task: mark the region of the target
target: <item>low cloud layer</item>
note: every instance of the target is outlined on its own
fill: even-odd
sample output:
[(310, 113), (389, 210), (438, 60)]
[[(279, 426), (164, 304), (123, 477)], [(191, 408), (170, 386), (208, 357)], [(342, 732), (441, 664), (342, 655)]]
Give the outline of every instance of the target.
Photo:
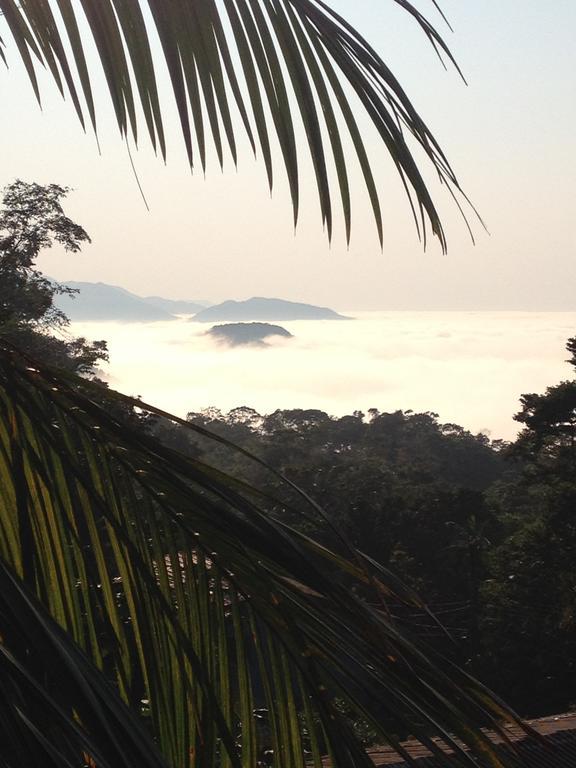
[(565, 341), (576, 333), (576, 313), (461, 312), (359, 313), (356, 320), (348, 322), (292, 322), (283, 324), (296, 338), (279, 341), (264, 349), (245, 348), (225, 349), (207, 339), (202, 329), (189, 322), (120, 325), (108, 323), (74, 325), (73, 331), (91, 338), (107, 338), (112, 358), (107, 372), (111, 386), (181, 415), (213, 405), (225, 410), (245, 404), (263, 412), (295, 407), (319, 408), (337, 416), (374, 407), (382, 411), (405, 409), (437, 412), (442, 421), (458, 423), (474, 432), (485, 431), (495, 438), (513, 439), (519, 427), (511, 418), (518, 410), (521, 393), (544, 391), (546, 387), (571, 377), (571, 369), (565, 362)]

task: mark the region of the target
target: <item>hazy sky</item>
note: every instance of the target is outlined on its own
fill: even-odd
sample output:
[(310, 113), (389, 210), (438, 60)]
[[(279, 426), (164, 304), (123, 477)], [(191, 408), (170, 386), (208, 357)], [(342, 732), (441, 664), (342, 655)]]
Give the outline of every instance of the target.
[[(576, 198), (576, 46), (576, 1), (556, 0), (552, 5), (538, 0), (440, 0), (456, 32), (445, 34), (468, 80), (466, 88), (452, 69), (445, 73), (422, 34), (390, 0), (330, 0), (373, 43), (393, 69), (443, 145), (466, 190), (487, 222), (490, 237), (476, 224), (477, 245), (473, 247), (450, 202), (440, 195), (449, 241), (448, 257), (433, 243), (423, 255), (403, 196), (379, 148), (374, 155), (380, 178), (385, 219), (385, 249), (381, 253), (365, 197), (359, 184), (354, 209), (352, 245), (347, 251), (340, 222), (330, 248), (323, 233), (311, 177), (304, 178), (302, 217), (294, 236), (289, 202), (279, 165), (275, 193), (270, 200), (262, 166), (254, 161), (244, 143), (237, 173), (229, 160), (223, 175), (212, 161), (206, 181), (200, 171), (191, 177), (173, 119), (167, 166), (155, 159), (144, 141), (134, 160), (151, 209), (148, 213), (140, 199), (125, 148), (117, 135), (111, 113), (101, 99), (100, 125), (101, 157), (92, 136), (83, 135), (70, 104), (44, 79), (44, 112), (40, 113), (0, 19), (0, 37), (5, 38), (11, 70), (0, 69), (2, 99), (0, 185), (19, 177), (28, 181), (55, 182), (73, 187), (67, 211), (89, 231), (94, 243), (78, 256), (52, 252), (41, 260), (41, 267), (55, 278), (112, 282), (141, 294), (155, 293), (177, 298), (218, 300), (263, 295), (328, 304), (340, 309), (448, 308), (575, 309), (576, 241), (573, 210)], [(441, 24), (428, 0), (416, 4)]]

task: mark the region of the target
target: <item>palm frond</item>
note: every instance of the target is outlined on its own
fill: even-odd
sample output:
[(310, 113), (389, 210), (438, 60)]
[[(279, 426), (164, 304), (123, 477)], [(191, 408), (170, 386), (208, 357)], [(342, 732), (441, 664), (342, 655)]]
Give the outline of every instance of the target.
[[(206, 169), (206, 137), (210, 134), (221, 166), (226, 144), (235, 163), (237, 159), (237, 133), (241, 124), (253, 149), (258, 143), (271, 188), (274, 180), (271, 132), (275, 134), (289, 182), (295, 221), (299, 210), (299, 158), (294, 117), (299, 114), (315, 175), (322, 220), (330, 238), (332, 233), (334, 192), (329, 169), (335, 170), (348, 241), (352, 217), (345, 132), (352, 144), (368, 191), (381, 244), (383, 237), (381, 209), (366, 149), (354, 115), (359, 102), (393, 160), (412, 205), (419, 233), (425, 244), (429, 226), (445, 250), (446, 240), (440, 217), (404, 133), (422, 149), (431, 167), (455, 195), (461, 192), (457, 178), (435, 138), (382, 58), (353, 27), (321, 0), (161, 0), (20, 0), (0, 0), (0, 12), (12, 38), (5, 55), (14, 47), (25, 66), (36, 95), (40, 99), (34, 61), (46, 65), (61, 92), (68, 92), (83, 126), (86, 112), (95, 130), (96, 116), (84, 41), (78, 31), (86, 21), (98, 54), (121, 135), (138, 138), (137, 100), (153, 147), (166, 157), (166, 143), (151, 40), (157, 34), (169, 74), (190, 165), (194, 165), (196, 144), (201, 166)], [(408, 0), (392, 0), (413, 17), (440, 56), (455, 64), (452, 55), (438, 31)]]
[[(227, 476), (168, 448), (101, 406), (66, 375), (38, 367), (6, 348), (0, 352), (0, 659), (4, 703), (0, 708), (0, 740), (12, 750), (5, 764), (18, 768), (34, 764), (77, 765), (78, 754), (86, 754), (99, 766), (254, 766), (268, 750), (282, 768), (316, 764), (328, 753), (337, 768), (371, 764), (342, 709), (370, 722), (382, 739), (400, 750), (398, 732), (413, 733), (438, 754), (437, 735), (453, 748), (462, 765), (476, 759), (486, 765), (502, 765), (481, 725), (503, 731), (500, 721), (515, 717), (478, 683), (445, 662), (436, 663), (394, 624), (385, 607), (390, 600), (414, 600), (388, 574), (361, 554), (332, 552), (267, 514), (255, 495)], [(109, 398), (154, 413), (155, 409), (111, 392)]]

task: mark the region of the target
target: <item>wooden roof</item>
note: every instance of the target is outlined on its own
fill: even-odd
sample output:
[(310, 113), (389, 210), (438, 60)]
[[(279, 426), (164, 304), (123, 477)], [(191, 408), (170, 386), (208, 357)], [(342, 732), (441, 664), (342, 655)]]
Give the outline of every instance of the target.
[[(512, 745), (506, 745), (502, 736), (493, 731), (486, 731), (491, 741), (500, 748), (512, 753), (519, 768), (576, 768), (576, 713), (571, 713), (526, 721), (527, 726), (535, 732), (537, 736), (529, 736), (523, 729), (516, 725), (507, 725), (505, 730)], [(435, 754), (417, 740), (411, 739), (400, 744), (410, 761), (417, 761), (419, 768), (438, 768), (442, 766), (449, 766), (455, 756), (455, 752), (439, 739), (432, 739), (440, 753)], [(391, 747), (376, 747), (368, 749), (368, 755), (376, 767), (385, 766), (397, 766), (406, 768), (408, 762)]]

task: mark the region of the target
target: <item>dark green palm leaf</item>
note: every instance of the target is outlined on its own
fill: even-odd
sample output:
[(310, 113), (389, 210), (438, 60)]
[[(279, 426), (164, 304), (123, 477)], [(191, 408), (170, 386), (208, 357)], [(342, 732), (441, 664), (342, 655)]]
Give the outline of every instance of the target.
[[(500, 729), (500, 720), (514, 717), (477, 683), (456, 668), (432, 662), (391, 620), (382, 600), (414, 600), (386, 572), (357, 552), (331, 552), (267, 514), (256, 496), (223, 474), (169, 449), (144, 432), (111, 415), (70, 378), (22, 360), (15, 351), (0, 352), (0, 664), (9, 703), (0, 708), (0, 741), (15, 744), (28, 733), (27, 749), (6, 765), (30, 766), (30, 753), (63, 765), (84, 751), (99, 765), (163, 765), (142, 729), (149, 730), (168, 766), (253, 766), (267, 748), (274, 751), (276, 765), (291, 768), (326, 753), (342, 768), (370, 764), (341, 710), (342, 706), (371, 723), (382, 739), (398, 747), (398, 729), (415, 734), (437, 752), (436, 735), (452, 746), (463, 765), (476, 758), (487, 765), (500, 764), (480, 725)], [(110, 400), (147, 410), (143, 403), (109, 393)], [(371, 598), (368, 602), (349, 589), (351, 581)]]
[[(347, 162), (343, 149), (343, 127), (351, 138), (370, 197), (380, 239), (382, 235), (380, 207), (364, 144), (352, 115), (355, 98), (364, 109), (394, 161), (414, 211), (418, 230), (425, 244), (428, 226), (446, 249), (445, 234), (434, 203), (404, 135), (404, 130), (419, 144), (439, 178), (456, 195), (461, 194), (459, 184), (440, 147), (392, 73), (370, 44), (322, 0), (223, 0), (222, 5), (213, 0), (84, 0), (75, 4), (68, 0), (0, 0), (0, 12), (39, 99), (34, 60), (45, 63), (61, 91), (68, 90), (81, 121), (85, 122), (78, 92), (82, 92), (91, 123), (96, 126), (90, 79), (79, 29), (79, 14), (85, 17), (103, 69), (120, 131), (138, 138), (136, 102), (138, 98), (151, 142), (165, 157), (164, 129), (150, 40), (153, 33), (145, 19), (150, 18), (160, 42), (170, 78), (190, 163), (194, 161), (194, 138), (203, 169), (206, 165), (206, 132), (210, 132), (220, 164), (224, 163), (224, 135), (234, 163), (237, 155), (236, 131), (242, 125), (254, 150), (257, 136), (271, 186), (273, 178), (269, 130), (273, 126), (288, 178), (296, 221), (299, 203), (299, 161), (292, 114), (299, 114), (315, 174), (322, 218), (330, 237), (332, 230), (330, 164), (325, 147), (329, 144), (343, 208), (347, 240), (350, 234), (351, 212)], [(440, 56), (455, 64), (449, 50), (434, 26), (407, 0), (393, 0), (414, 18)], [(340, 80), (346, 80), (354, 97), (346, 97)]]

